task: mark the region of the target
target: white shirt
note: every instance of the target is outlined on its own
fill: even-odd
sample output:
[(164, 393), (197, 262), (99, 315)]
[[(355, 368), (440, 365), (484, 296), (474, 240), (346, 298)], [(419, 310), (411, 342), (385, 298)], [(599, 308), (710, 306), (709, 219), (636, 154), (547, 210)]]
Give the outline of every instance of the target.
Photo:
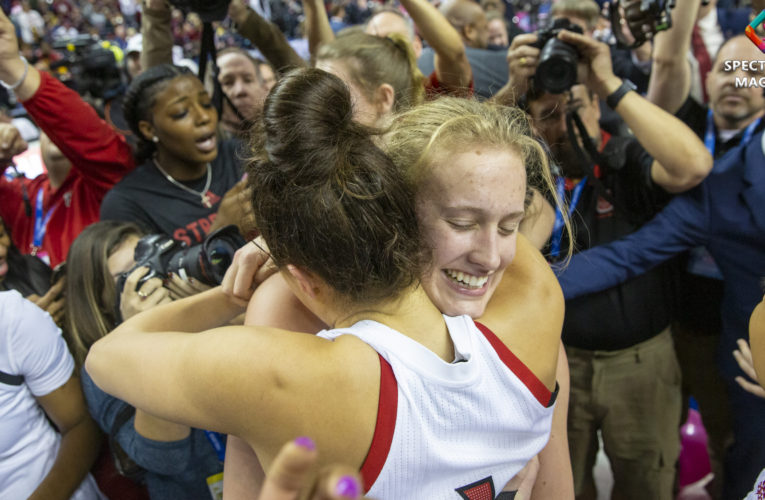
[[(17, 291), (0, 292), (0, 370), (10, 375), (22, 375), (24, 379), (21, 385), (0, 384), (0, 499), (25, 499), (37, 488), (53, 465), (59, 449), (60, 436), (50, 425), (35, 398), (49, 394), (66, 383), (73, 373), (74, 363), (59, 329), (47, 313), (23, 298)], [(90, 475), (89, 475), (72, 498), (78, 500), (103, 498)]]

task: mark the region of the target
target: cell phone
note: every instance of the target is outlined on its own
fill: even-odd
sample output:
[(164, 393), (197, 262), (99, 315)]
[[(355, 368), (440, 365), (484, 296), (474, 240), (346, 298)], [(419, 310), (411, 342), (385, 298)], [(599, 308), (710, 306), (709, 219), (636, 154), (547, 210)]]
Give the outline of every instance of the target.
[(60, 262), (52, 271), (50, 281), (51, 286), (58, 282), (66, 273), (66, 262)]

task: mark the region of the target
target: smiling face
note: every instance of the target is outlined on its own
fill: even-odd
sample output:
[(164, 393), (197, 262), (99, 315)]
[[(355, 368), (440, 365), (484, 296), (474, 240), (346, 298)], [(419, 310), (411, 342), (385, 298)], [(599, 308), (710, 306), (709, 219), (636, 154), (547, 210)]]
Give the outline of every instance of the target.
[(157, 147), (160, 163), (168, 169), (172, 168), (205, 165), (216, 158), (218, 151), (217, 139), (215, 135), (218, 117), (210, 97), (198, 79), (191, 75), (181, 75), (170, 80), (165, 89), (158, 93), (152, 111), (151, 121), (140, 121), (139, 126), (145, 138), (150, 141), (156, 136), (158, 140)]
[(511, 150), (493, 147), (473, 146), (459, 153), (442, 154), (432, 163), (429, 175), (425, 178), (417, 200), (418, 219), (427, 242), (433, 249), (432, 267), (422, 279), (423, 286), (433, 303), (444, 313), (450, 315), (467, 314), (476, 319), (481, 316), (502, 277), (504, 271), (515, 255), (517, 231), (524, 214), (524, 202), (526, 190), (526, 178), (524, 166), (519, 155)]
[(744, 127), (757, 117), (761, 115), (765, 106), (765, 100), (762, 89), (757, 87), (737, 88), (735, 84), (736, 77), (748, 79), (754, 78), (758, 79), (764, 75), (763, 71), (747, 72), (740, 69), (733, 71), (725, 71), (725, 61), (759, 61), (761, 53), (751, 42), (747, 37), (742, 35), (732, 38), (721, 47), (711, 71), (707, 75), (706, 84), (710, 106), (713, 111), (716, 124), (723, 129), (739, 129)]

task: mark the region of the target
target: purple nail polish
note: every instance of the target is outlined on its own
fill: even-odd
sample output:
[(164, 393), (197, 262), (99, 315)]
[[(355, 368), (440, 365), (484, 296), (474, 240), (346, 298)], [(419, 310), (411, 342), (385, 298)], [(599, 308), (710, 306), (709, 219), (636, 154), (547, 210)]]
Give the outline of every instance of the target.
[(355, 478), (351, 476), (342, 476), (335, 486), (335, 492), (339, 495), (346, 498), (358, 498), (361, 492), (361, 489), (359, 484)]
[(312, 451), (316, 449), (315, 443), (308, 437), (303, 436), (295, 439), (294, 442), (299, 446), (308, 450)]

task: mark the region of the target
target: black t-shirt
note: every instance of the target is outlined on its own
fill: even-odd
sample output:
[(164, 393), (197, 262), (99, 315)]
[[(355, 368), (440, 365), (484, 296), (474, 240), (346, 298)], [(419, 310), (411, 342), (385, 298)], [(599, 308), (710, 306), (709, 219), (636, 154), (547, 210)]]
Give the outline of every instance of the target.
[[(626, 348), (651, 338), (668, 326), (671, 316), (671, 290), (665, 268), (659, 267), (613, 288), (567, 301), (562, 338), (566, 345), (591, 350), (614, 350)], [(670, 196), (652, 181), (650, 172), (653, 159), (634, 138), (611, 138), (610, 141), (624, 141), (625, 154), (622, 168), (596, 168), (600, 173), (599, 179), (614, 204), (601, 195), (601, 190), (589, 177), (571, 218), (575, 239), (575, 252), (614, 241), (633, 232), (650, 219), (669, 201)], [(560, 248), (568, 248), (565, 234)], [(567, 189), (566, 195), (569, 202), (572, 191)]]
[[(199, 196), (184, 190), (168, 181), (150, 160), (123, 178), (105, 197), (101, 206), (101, 220), (117, 220), (137, 223), (150, 233), (160, 233), (168, 235), (178, 241), (191, 245), (203, 242), (214, 220), (222, 197), (242, 178), (241, 153), (238, 149), (240, 142), (233, 140), (220, 142), (218, 155), (211, 165), (211, 184), (208, 192), (212, 205), (209, 209), (202, 204)], [(199, 179), (184, 184), (197, 192), (202, 191), (208, 177), (204, 175)]]

